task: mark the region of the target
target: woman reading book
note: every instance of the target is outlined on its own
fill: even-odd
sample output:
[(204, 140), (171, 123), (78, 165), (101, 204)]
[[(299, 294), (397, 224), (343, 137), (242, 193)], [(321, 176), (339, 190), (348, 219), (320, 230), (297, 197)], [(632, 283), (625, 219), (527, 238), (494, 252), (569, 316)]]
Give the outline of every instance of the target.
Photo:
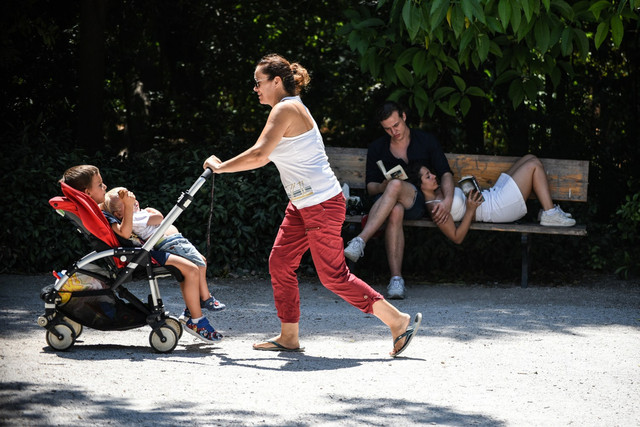
[[(479, 192), (473, 189), (466, 198), (461, 188), (455, 188), (450, 217), (445, 222), (437, 224), (440, 229), (449, 239), (458, 244), (463, 241), (471, 225), (472, 221), (502, 223), (515, 221), (521, 218), (528, 212), (525, 201), (533, 192), (541, 203), (543, 210), (540, 221), (542, 226), (561, 226), (566, 227), (575, 225), (575, 220), (558, 206), (553, 204), (545, 170), (541, 162), (536, 156), (529, 154), (516, 161), (506, 173), (501, 173), (495, 185), (489, 189)], [(430, 206), (444, 196), (435, 177), (427, 167), (423, 166), (419, 168), (420, 188), (425, 198), (426, 211), (431, 212)]]

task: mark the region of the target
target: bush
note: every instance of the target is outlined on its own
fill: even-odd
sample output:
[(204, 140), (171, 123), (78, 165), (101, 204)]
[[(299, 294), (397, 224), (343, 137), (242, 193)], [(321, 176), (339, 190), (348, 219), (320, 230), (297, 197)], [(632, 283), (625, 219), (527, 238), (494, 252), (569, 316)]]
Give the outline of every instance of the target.
[[(163, 144), (145, 153), (123, 156), (108, 147), (90, 158), (82, 150), (70, 149), (69, 136), (63, 134), (54, 141), (44, 132), (25, 127), (22, 132), (4, 140), (10, 141), (2, 167), (6, 201), (1, 216), (4, 226), (0, 246), (1, 272), (38, 273), (65, 268), (88, 252), (90, 248), (67, 221), (55, 214), (47, 200), (61, 194), (58, 181), (67, 167), (89, 162), (99, 167), (108, 187), (123, 185), (133, 190), (143, 206), (153, 206), (167, 214), (182, 193), (190, 187), (201, 173), (203, 160), (210, 154), (206, 149), (186, 144)], [(267, 273), (268, 256), (287, 202), (275, 166), (269, 165), (258, 170), (241, 173), (216, 176), (203, 186), (193, 202), (176, 221), (176, 226), (209, 260), (209, 273), (218, 276), (230, 274)], [(597, 203), (569, 208), (581, 222), (586, 222), (590, 234), (585, 238), (570, 238), (562, 236), (532, 236), (532, 275), (582, 271), (586, 268), (616, 272), (624, 276), (638, 273), (640, 217), (640, 195), (637, 182), (631, 181), (627, 198), (610, 221), (598, 223), (592, 221), (599, 215)], [(415, 275), (433, 280), (515, 280), (519, 278), (521, 252), (519, 235), (508, 233), (471, 232), (462, 245), (454, 245), (434, 229), (413, 229), (406, 236), (404, 270), (407, 275)], [(368, 271), (386, 276), (388, 272), (383, 239), (373, 239), (367, 247), (367, 256), (359, 263)], [(236, 153), (248, 142), (232, 136), (225, 146)], [(312, 263), (308, 255), (303, 258), (303, 273)], [(537, 213), (537, 207), (532, 206), (529, 211)], [(345, 232), (346, 239), (353, 231)], [(220, 153), (225, 158), (231, 153)]]
[[(89, 158), (80, 150), (61, 152), (57, 147), (65, 144), (51, 144), (44, 135), (36, 135), (28, 144), (16, 143), (8, 150), (3, 169), (4, 185), (7, 190), (6, 209), (2, 210), (3, 231), (0, 246), (1, 272), (38, 273), (65, 268), (91, 250), (69, 222), (58, 216), (48, 203), (49, 198), (61, 194), (58, 182), (66, 168), (77, 164), (88, 163), (98, 166), (107, 186), (126, 186), (134, 191), (142, 206), (153, 206), (167, 214), (183, 191), (188, 190), (202, 172), (202, 163), (208, 154), (202, 149), (192, 150), (186, 145), (157, 149), (129, 158), (106, 151)], [(204, 185), (191, 204), (176, 221), (176, 226), (204, 255), (207, 251), (207, 227), (212, 205), (210, 250), (208, 255), (211, 273), (218, 275), (236, 271), (266, 272), (268, 254), (287, 202), (274, 166), (269, 166), (256, 171), (215, 177), (213, 199), (211, 204), (211, 181)], [(9, 173), (9, 167), (17, 173)]]
[(639, 185), (631, 180), (628, 183), (630, 194), (626, 196), (626, 200), (616, 212), (614, 236), (616, 252), (613, 261), (616, 268), (616, 273), (625, 278), (632, 276), (636, 276), (640, 271), (640, 267), (639, 263), (640, 257), (640, 192), (638, 192)]

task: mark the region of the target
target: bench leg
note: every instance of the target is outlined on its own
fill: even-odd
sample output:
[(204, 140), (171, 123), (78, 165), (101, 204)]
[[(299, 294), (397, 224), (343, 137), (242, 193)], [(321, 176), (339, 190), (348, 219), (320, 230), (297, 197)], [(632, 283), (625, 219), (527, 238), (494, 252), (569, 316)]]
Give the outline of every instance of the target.
[(526, 288), (528, 284), (529, 260), (530, 242), (528, 233), (521, 233), (522, 258), (521, 283), (521, 287)]

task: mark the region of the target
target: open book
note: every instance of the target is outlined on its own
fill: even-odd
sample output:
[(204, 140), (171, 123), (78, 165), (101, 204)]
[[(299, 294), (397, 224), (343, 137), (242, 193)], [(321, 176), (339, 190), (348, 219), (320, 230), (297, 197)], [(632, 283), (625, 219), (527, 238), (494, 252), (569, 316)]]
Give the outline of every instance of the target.
[(397, 165), (388, 171), (385, 168), (381, 159), (377, 163), (378, 166), (387, 180), (395, 179), (406, 180), (408, 177), (401, 165)]
[[(458, 183), (459, 186), (462, 190), (465, 196), (468, 197), (469, 193), (473, 190), (475, 190), (482, 195), (482, 191), (476, 179), (473, 175), (469, 175), (461, 178)], [(482, 197), (482, 201), (484, 201), (484, 197)]]

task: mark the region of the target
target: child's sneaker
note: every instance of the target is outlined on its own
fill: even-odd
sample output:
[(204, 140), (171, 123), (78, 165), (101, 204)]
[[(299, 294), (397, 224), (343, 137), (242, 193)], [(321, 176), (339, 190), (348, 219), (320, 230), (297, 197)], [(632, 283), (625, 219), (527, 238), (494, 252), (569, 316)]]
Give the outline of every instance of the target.
[[(226, 305), (222, 303), (213, 296), (211, 294), (210, 298), (204, 301), (200, 301), (201, 308), (205, 308), (212, 311), (221, 311), (225, 309)], [(180, 314), (179, 319), (182, 323), (186, 323), (187, 319), (191, 318), (191, 314), (188, 308), (185, 308), (181, 315)]]
[(179, 321), (184, 324), (186, 324), (189, 319), (191, 318), (191, 314), (188, 308), (185, 308), (182, 313), (179, 317)]
[(209, 322), (207, 318), (203, 318), (196, 324), (194, 324), (191, 318), (188, 318), (185, 325), (186, 326), (185, 330), (189, 333), (203, 340), (209, 342), (222, 340), (223, 336), (212, 327)]
[(201, 308), (205, 308), (211, 311), (220, 311), (225, 309), (226, 305), (222, 303), (218, 300), (212, 295), (209, 296), (211, 297), (206, 300), (202, 301), (201, 300), (200, 306), (201, 304)]

